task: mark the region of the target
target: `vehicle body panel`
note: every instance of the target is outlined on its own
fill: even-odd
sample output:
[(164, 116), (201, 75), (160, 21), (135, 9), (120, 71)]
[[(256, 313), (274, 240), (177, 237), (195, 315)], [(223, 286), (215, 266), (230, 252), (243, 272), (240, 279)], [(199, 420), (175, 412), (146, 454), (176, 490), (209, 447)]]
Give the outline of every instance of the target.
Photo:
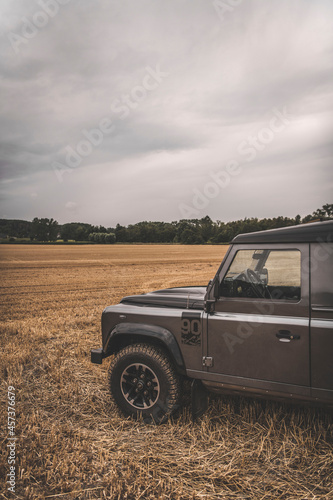
[[(192, 369), (201, 369), (201, 357), (202, 349), (201, 344), (195, 345), (191, 345), (185, 342), (182, 336), (181, 326), (183, 314), (187, 314), (189, 310), (184, 310), (180, 308), (167, 308), (152, 307), (141, 305), (127, 305), (125, 302), (115, 306), (110, 306), (103, 311), (102, 318), (103, 349), (105, 355), (110, 355), (115, 352), (112, 341), (116, 336), (125, 335), (134, 335), (134, 330), (137, 337), (156, 338), (160, 339), (167, 350), (170, 351), (170, 340), (169, 335), (163, 336), (163, 329), (172, 335), (183, 359), (183, 365)], [(197, 313), (201, 325), (202, 319), (203, 311), (198, 311)]]

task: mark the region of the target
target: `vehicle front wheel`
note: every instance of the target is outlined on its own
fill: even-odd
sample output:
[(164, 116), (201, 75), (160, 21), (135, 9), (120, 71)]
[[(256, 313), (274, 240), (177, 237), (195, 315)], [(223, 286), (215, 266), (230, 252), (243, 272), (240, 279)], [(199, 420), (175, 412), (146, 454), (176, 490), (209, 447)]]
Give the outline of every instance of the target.
[(167, 356), (157, 348), (146, 344), (138, 344), (125, 347), (112, 360), (109, 370), (109, 384), (112, 397), (125, 416), (131, 416), (135, 418), (142, 418), (145, 423), (161, 423), (178, 408), (180, 396), (180, 385), (179, 378)]

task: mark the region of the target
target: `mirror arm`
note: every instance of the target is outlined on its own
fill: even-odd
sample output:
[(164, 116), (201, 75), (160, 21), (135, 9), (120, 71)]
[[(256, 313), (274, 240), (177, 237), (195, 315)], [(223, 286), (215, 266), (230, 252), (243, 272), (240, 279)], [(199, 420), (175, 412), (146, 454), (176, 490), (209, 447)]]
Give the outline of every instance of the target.
[(215, 299), (213, 300), (206, 300), (205, 303), (204, 308), (205, 312), (210, 313), (213, 311), (213, 307), (216, 301)]
[(220, 287), (219, 280), (217, 279), (215, 279), (213, 290), (213, 295), (215, 299), (218, 299), (219, 297), (219, 285)]
[(207, 291), (206, 293), (204, 307), (205, 311), (209, 313), (213, 311), (213, 306), (218, 298), (219, 296), (219, 280), (215, 278), (215, 282), (214, 280), (210, 280), (207, 287)]

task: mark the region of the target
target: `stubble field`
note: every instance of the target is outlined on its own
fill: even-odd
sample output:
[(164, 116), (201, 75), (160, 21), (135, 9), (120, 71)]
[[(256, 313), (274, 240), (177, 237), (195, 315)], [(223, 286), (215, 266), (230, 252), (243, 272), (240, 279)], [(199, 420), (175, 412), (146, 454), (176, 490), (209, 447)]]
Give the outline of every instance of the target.
[(14, 386), (16, 395), (16, 498), (33, 499), (55, 498), (64, 499), (190, 499), (333, 499), (333, 427), (330, 412), (323, 410), (234, 398), (212, 399), (209, 412), (194, 425), (190, 419), (188, 406), (170, 422), (158, 427), (145, 425), (122, 417), (110, 400), (107, 387), (108, 360), (101, 366), (90, 364), (90, 348), (101, 346), (100, 317), (104, 307), (118, 302), (122, 296), (171, 286), (204, 285), (213, 277), (227, 247), (218, 246), (119, 245), (63, 246), (2, 245), (0, 249), (1, 281), (1, 414), (2, 442), (0, 462), (2, 498), (15, 498), (7, 489), (6, 475), (9, 471), (7, 440), (7, 386)]

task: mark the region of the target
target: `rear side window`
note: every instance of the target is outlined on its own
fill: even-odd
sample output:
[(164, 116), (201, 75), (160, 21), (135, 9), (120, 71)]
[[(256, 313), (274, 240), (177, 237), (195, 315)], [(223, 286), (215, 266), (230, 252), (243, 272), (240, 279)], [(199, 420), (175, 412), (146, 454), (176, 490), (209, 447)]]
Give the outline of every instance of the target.
[(301, 297), (301, 252), (298, 250), (268, 250), (239, 250), (235, 256), (226, 275), (220, 285), (220, 295), (226, 297), (232, 297), (257, 298), (277, 300), (288, 300), (299, 301)]
[(315, 306), (323, 306), (333, 310), (333, 243), (313, 243), (311, 246), (311, 284), (312, 304)]

